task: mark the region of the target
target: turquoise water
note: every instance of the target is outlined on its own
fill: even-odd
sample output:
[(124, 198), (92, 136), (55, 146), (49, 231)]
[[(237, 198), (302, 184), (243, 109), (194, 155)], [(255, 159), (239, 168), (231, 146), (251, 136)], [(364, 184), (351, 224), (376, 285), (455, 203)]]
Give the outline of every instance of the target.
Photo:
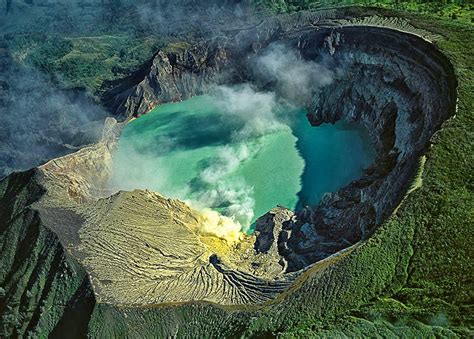
[(369, 133), (365, 128), (357, 124), (340, 121), (333, 125), (327, 123), (317, 127), (311, 127), (306, 119), (298, 118), (292, 131), (298, 138), (297, 147), (306, 164), (304, 172), (301, 177), (302, 183), (302, 188), (298, 195), (298, 208), (317, 204), (325, 192), (333, 192), (361, 176), (364, 168), (371, 164), (375, 157), (375, 151), (371, 145)]
[(151, 112), (128, 124), (121, 135), (118, 148), (114, 156), (114, 176), (110, 185), (123, 189), (146, 188), (167, 196), (187, 201), (196, 208), (210, 208), (232, 217), (248, 228), (258, 217), (277, 205), (282, 205), (292, 209), (306, 205), (315, 205), (324, 193), (334, 191), (360, 176), (363, 169), (375, 158), (369, 142), (366, 131), (356, 126), (343, 123), (311, 127), (307, 121), (304, 110), (279, 110), (273, 113), (275, 118), (263, 128), (260, 120), (255, 120), (255, 115), (242, 115), (215, 103), (215, 99), (208, 96), (200, 96), (178, 103), (161, 105)]

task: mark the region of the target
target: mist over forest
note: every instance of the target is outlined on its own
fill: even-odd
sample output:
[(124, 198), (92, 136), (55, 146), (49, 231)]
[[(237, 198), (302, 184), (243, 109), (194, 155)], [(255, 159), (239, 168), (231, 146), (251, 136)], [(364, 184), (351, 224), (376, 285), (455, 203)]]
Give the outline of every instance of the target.
[(208, 39), (219, 34), (218, 30), (223, 27), (230, 29), (233, 23), (239, 25), (250, 18), (246, 3), (241, 1), (167, 1), (163, 0), (141, 1), (116, 0), (106, 1), (37, 1), (7, 0), (0, 3), (0, 114), (3, 123), (0, 132), (0, 178), (14, 171), (23, 170), (39, 165), (50, 159), (72, 152), (84, 145), (97, 141), (101, 134), (102, 122), (108, 113), (101, 103), (102, 93), (113, 86), (113, 82), (125, 78), (153, 56), (157, 49), (191, 34), (197, 39)]

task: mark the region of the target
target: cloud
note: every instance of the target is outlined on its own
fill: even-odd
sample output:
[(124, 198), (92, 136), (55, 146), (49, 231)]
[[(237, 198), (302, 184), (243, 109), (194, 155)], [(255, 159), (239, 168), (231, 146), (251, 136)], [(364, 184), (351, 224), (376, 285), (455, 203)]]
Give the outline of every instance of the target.
[(255, 88), (248, 84), (236, 86), (231, 87), (227, 86), (219, 86), (214, 88), (211, 92), (211, 96), (219, 109), (231, 118), (238, 119), (243, 123), (243, 127), (234, 133), (234, 139), (244, 139), (253, 136), (260, 136), (276, 130), (282, 126), (278, 119), (277, 114), (281, 107), (277, 101), (275, 93), (271, 92), (258, 92)]
[(285, 45), (278, 43), (274, 43), (264, 50), (262, 54), (257, 57), (254, 68), (255, 75), (262, 80), (268, 82), (274, 82), (276, 86), (276, 91), (282, 96), (297, 104), (303, 104), (306, 102), (323, 87), (332, 83), (334, 78), (334, 73), (323, 65), (315, 62), (303, 59), (296, 49), (292, 49)]
[(101, 136), (104, 120), (107, 113), (90, 98), (82, 92), (75, 90), (59, 90), (51, 83), (47, 77), (35, 69), (12, 66), (4, 69), (1, 75), (0, 88), (2, 82), (4, 90), (0, 92), (0, 117), (2, 124), (0, 131), (0, 178), (14, 171), (25, 170), (39, 165), (51, 159), (71, 152), (86, 144), (94, 142)]
[(233, 131), (231, 145), (227, 145), (220, 148), (216, 155), (207, 161), (207, 166), (203, 168), (191, 185), (189, 192), (191, 203), (200, 207), (217, 208), (225, 215), (233, 218), (243, 225), (244, 230), (249, 227), (255, 216), (254, 212), (255, 200), (253, 187), (249, 186), (244, 179), (232, 175), (245, 162), (255, 156), (260, 151), (261, 147), (258, 137), (271, 133), (284, 127), (277, 114), (282, 108), (273, 92), (258, 92), (249, 84), (231, 87), (225, 86), (215, 87), (211, 92), (210, 96), (216, 107), (219, 114), (225, 115), (225, 120), (237, 120), (239, 128)]
[(249, 6), (234, 1), (218, 0), (210, 0), (201, 4), (191, 0), (182, 0), (176, 1), (162, 0), (140, 1), (136, 6), (140, 21), (140, 25), (148, 31), (158, 32), (162, 34), (176, 35), (185, 32), (195, 35), (208, 36), (214, 37), (222, 29), (229, 29), (234, 25), (240, 27), (250, 16)]
[(251, 151), (247, 145), (244, 144), (237, 148), (237, 149), (227, 146), (222, 147), (219, 151), (217, 156), (210, 162), (209, 166), (202, 171), (199, 175), (200, 180), (204, 183), (208, 184), (212, 184), (216, 183), (228, 174), (236, 170), (241, 162), (246, 160), (250, 157)]
[(209, 159), (209, 166), (205, 168), (198, 174), (196, 179), (189, 188), (188, 195), (191, 204), (200, 208), (211, 208), (218, 209), (225, 215), (233, 218), (240, 223), (245, 226), (249, 225), (254, 216), (254, 206), (255, 204), (253, 187), (247, 184), (243, 178), (232, 175), (239, 167), (244, 162), (248, 160), (258, 152), (257, 148), (250, 149), (247, 144), (241, 144), (237, 146), (226, 146), (222, 147), (214, 158)]

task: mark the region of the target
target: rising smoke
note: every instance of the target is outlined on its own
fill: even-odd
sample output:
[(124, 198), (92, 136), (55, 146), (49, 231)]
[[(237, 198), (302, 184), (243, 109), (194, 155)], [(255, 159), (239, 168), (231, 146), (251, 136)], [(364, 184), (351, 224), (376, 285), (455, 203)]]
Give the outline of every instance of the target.
[(24, 170), (41, 164), (48, 160), (71, 152), (86, 144), (96, 141), (101, 134), (103, 121), (106, 115), (103, 110), (84, 94), (78, 91), (68, 91), (56, 89), (46, 76), (34, 69), (30, 68), (9, 67), (4, 69), (0, 81), (3, 85), (4, 90), (0, 92), (0, 117), (2, 124), (0, 131), (0, 178), (7, 175), (13, 171)]
[[(216, 86), (209, 93), (210, 101), (220, 116), (213, 120), (223, 135), (230, 135), (227, 144), (219, 147), (215, 155), (208, 159), (185, 189), (177, 189), (168, 181), (172, 176), (166, 172), (166, 165), (150, 157), (157, 156), (147, 151), (146, 145), (127, 145), (127, 164), (116, 164), (116, 174), (120, 173), (112, 183), (117, 188), (127, 189), (138, 188), (146, 188), (160, 192), (166, 195), (186, 201), (192, 206), (206, 213), (205, 233), (213, 233), (222, 238), (235, 239), (236, 230), (245, 230), (255, 218), (254, 211), (255, 202), (254, 189), (243, 179), (232, 175), (244, 163), (256, 155), (262, 148), (261, 137), (285, 127), (288, 117), (283, 114), (293, 105), (300, 105), (322, 88), (333, 81), (333, 73), (322, 65), (304, 59), (295, 51), (281, 44), (276, 44), (270, 46), (254, 60), (255, 77), (266, 83), (271, 82), (275, 84), (275, 92), (263, 92), (249, 84), (234, 86)], [(170, 152), (182, 149), (182, 143), (177, 139), (164, 135), (162, 140), (163, 148)], [(134, 164), (134, 169), (120, 167)], [(223, 214), (215, 214), (214, 210), (218, 210)], [(136, 164), (144, 165), (138, 170)], [(129, 175), (137, 171), (139, 175)]]
[(274, 92), (259, 92), (249, 84), (244, 85), (231, 87), (225, 86), (216, 87), (210, 92), (211, 99), (220, 114), (226, 115), (223, 121), (232, 122), (229, 131), (232, 135), (229, 145), (222, 146), (214, 157), (207, 162), (208, 166), (203, 168), (191, 185), (189, 195), (193, 204), (201, 208), (216, 208), (225, 206), (223, 213), (227, 216), (232, 217), (246, 229), (255, 217), (254, 212), (255, 201), (253, 188), (241, 178), (229, 177), (233, 173), (244, 163), (256, 155), (263, 145), (260, 137), (283, 128), (283, 124), (280, 120), (279, 113), (283, 111), (282, 104), (278, 102)]
[(304, 105), (308, 100), (317, 94), (320, 88), (332, 84), (334, 77), (334, 72), (329, 69), (325, 66), (316, 62), (304, 60), (300, 54), (294, 49), (282, 44), (274, 43), (269, 46), (256, 60), (254, 69), (256, 77), (266, 82), (270, 81), (274, 83), (276, 92), (282, 97), (286, 98), (292, 102), (299, 105)]
[[(184, 189), (172, 184), (173, 173), (169, 173), (166, 163), (158, 158), (171, 152), (193, 149), (196, 144), (166, 135), (158, 136), (160, 144), (158, 157), (156, 152), (146, 141), (143, 145), (140, 140), (133, 144), (121, 144), (120, 154), (126, 154), (126, 160), (114, 162), (114, 178), (111, 183), (112, 188), (130, 190), (135, 188), (150, 189), (174, 198), (178, 198), (185, 201), (197, 209), (204, 211), (209, 218), (206, 228), (212, 230), (209, 223), (218, 220), (230, 230), (241, 229), (249, 226), (254, 217), (254, 189), (241, 178), (232, 177), (233, 173), (244, 163), (256, 155), (262, 146), (260, 137), (277, 130), (285, 126), (279, 121), (278, 114), (280, 106), (273, 93), (258, 92), (251, 85), (229, 87), (223, 86), (215, 87), (210, 93), (207, 102), (213, 106), (216, 116), (211, 120), (217, 123), (218, 135), (226, 138), (225, 144), (219, 145), (213, 155), (205, 160), (195, 176)], [(207, 209), (217, 209), (230, 219), (219, 219)], [(175, 129), (172, 133), (194, 133), (194, 130), (177, 132)], [(200, 126), (210, 121), (197, 122)], [(211, 137), (205, 132), (200, 137)], [(133, 163), (133, 171), (129, 166)], [(234, 220), (233, 225), (229, 220)]]

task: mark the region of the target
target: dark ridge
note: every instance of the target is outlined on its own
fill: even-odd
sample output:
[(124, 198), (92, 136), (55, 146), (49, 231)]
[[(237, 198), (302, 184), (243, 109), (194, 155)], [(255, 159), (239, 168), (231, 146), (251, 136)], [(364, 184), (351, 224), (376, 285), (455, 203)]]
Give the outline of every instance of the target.
[(127, 99), (133, 94), (132, 89), (140, 83), (147, 75), (155, 57), (158, 52), (153, 55), (153, 57), (146, 62), (136, 71), (125, 78), (105, 83), (103, 88), (112, 88), (105, 92), (101, 100), (104, 107), (114, 116), (119, 118), (124, 116), (125, 112), (124, 109)]
[(27, 196), (27, 201), (24, 203), (28, 206), (37, 201), (38, 201), (45, 192), (44, 188), (33, 180), (33, 177), (37, 175), (38, 171), (37, 167), (23, 172), (16, 172), (1, 180), (0, 183), (7, 183), (6, 188), (2, 195), (0, 195), (0, 237), (5, 232), (8, 225), (16, 216), (15, 209), (15, 198), (18, 196), (19, 192), (23, 192), (27, 191), (30, 192)]
[[(40, 220), (38, 217), (38, 213), (30, 210), (26, 213), (25, 218), (29, 226), (26, 232), (16, 246), (15, 256), (8, 272), (3, 280), (1, 286), (6, 290), (6, 295), (0, 299), (0, 314), (5, 314), (10, 298), (14, 297), (18, 288), (23, 288), (19, 285), (17, 279), (20, 277), (15, 277), (19, 271), (21, 271), (24, 264), (32, 254), (34, 248), (35, 248), (37, 239), (39, 234)], [(8, 223), (4, 224), (8, 226)]]
[(47, 275), (47, 279), (43, 288), (42, 287), (42, 292), (32, 316), (25, 331), (27, 333), (31, 331), (32, 332), (36, 329), (42, 313), (42, 305), (45, 304), (49, 294), (53, 287), (53, 283), (54, 283), (56, 279), (58, 274), (60, 274), (64, 261), (64, 253), (61, 251), (56, 251), (55, 255), (49, 268), (51, 272), (55, 272), (56, 273)]

